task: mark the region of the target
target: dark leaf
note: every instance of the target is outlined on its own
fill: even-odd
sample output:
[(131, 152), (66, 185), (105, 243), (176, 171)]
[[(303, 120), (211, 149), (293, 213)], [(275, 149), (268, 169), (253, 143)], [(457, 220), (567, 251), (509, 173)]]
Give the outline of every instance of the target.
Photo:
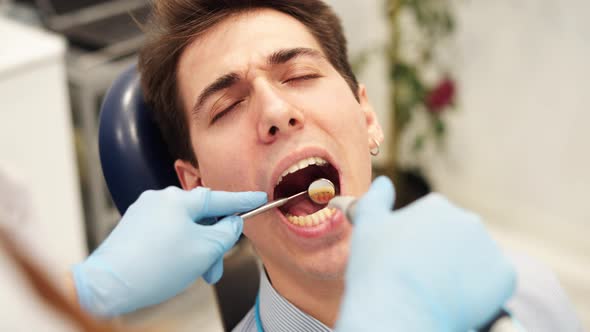
[(446, 125), (445, 124), (441, 119), (440, 117), (436, 116), (435, 123), (434, 122), (435, 135), (440, 138), (441, 137), (445, 134), (446, 129)]
[(423, 135), (419, 135), (415, 138), (414, 142), (413, 147), (412, 149), (414, 153), (418, 152), (423, 149), (425, 141), (425, 136)]

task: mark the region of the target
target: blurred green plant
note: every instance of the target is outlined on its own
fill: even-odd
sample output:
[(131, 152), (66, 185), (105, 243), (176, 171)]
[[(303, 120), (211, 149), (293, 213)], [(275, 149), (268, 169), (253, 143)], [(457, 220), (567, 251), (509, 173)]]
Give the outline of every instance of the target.
[(417, 154), (431, 141), (443, 143), (447, 128), (442, 115), (454, 107), (457, 94), (455, 80), (446, 65), (440, 62), (436, 53), (438, 48), (450, 39), (455, 29), (455, 24), (451, 0), (385, 0), (390, 33), (390, 39), (385, 47), (375, 47), (362, 51), (352, 61), (353, 69), (358, 73), (366, 64), (372, 54), (385, 51), (389, 66), (390, 93), (393, 109), (391, 116), (392, 125), (391, 150), (391, 167), (395, 168), (400, 151), (401, 138), (418, 112), (424, 113), (429, 122), (426, 130), (411, 133), (412, 152)]
[[(441, 142), (444, 138), (446, 131), (446, 126), (442, 116), (446, 110), (453, 107), (456, 97), (456, 87), (455, 80), (444, 65), (438, 62), (436, 56), (436, 49), (450, 37), (454, 31), (455, 27), (451, 0), (386, 0), (391, 39), (387, 51), (390, 67), (389, 77), (391, 81), (390, 92), (394, 110), (392, 114), (392, 125), (393, 131), (391, 156), (396, 159), (398, 155), (401, 136), (417, 112), (426, 112), (429, 122), (429, 129), (425, 132), (414, 133), (412, 150), (419, 153), (429, 139)], [(433, 82), (427, 79), (428, 72), (437, 73), (439, 77)]]

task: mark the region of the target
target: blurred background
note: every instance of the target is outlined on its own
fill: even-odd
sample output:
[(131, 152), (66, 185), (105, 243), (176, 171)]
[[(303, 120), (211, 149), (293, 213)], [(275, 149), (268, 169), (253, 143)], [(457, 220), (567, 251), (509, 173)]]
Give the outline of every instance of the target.
[[(585, 238), (590, 229), (590, 208), (586, 205), (584, 192), (590, 185), (590, 132), (585, 127), (590, 121), (586, 90), (590, 82), (590, 2), (583, 0), (529, 0), (513, 1), (455, 0), (329, 0), (342, 19), (349, 42), (350, 57), (360, 81), (367, 85), (368, 94), (386, 132), (386, 141), (375, 163), (375, 173), (393, 176), (401, 206), (431, 191), (441, 192), (457, 204), (480, 213), (496, 239), (507, 249), (523, 252), (545, 263), (556, 273), (585, 328), (590, 329), (590, 242)], [(57, 281), (101, 241), (120, 219), (103, 180), (97, 145), (98, 115), (102, 98), (113, 80), (136, 60), (135, 55), (144, 38), (130, 14), (140, 23), (148, 13), (145, 0), (50, 0), (0, 1), (0, 224), (13, 231), (27, 245), (27, 249)], [(125, 319), (139, 326), (171, 321), (178, 331), (188, 331), (198, 326), (208, 331), (223, 330), (213, 288), (199, 281), (191, 290), (166, 304), (131, 315)], [(62, 331), (67, 328), (49, 316), (24, 287), (11, 288), (0, 300), (0, 331)], [(5, 257), (0, 254), (0, 283), (24, 285)], [(48, 328), (47, 319), (57, 326)]]

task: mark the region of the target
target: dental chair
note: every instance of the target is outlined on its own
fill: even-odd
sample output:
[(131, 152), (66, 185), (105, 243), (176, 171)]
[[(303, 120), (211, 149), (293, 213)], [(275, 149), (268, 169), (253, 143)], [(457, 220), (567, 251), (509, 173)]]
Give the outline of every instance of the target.
[[(143, 191), (150, 189), (161, 189), (171, 186), (180, 186), (173, 167), (174, 160), (169, 154), (160, 132), (152, 118), (152, 112), (144, 102), (140, 84), (140, 78), (135, 65), (121, 74), (111, 86), (104, 99), (101, 109), (99, 131), (99, 153), (104, 176), (114, 203), (122, 216)], [(224, 258), (224, 273), (222, 278), (215, 286), (217, 302), (225, 330), (231, 331), (254, 304), (259, 284), (259, 272), (257, 260), (248, 248), (247, 241), (243, 238), (234, 249)]]

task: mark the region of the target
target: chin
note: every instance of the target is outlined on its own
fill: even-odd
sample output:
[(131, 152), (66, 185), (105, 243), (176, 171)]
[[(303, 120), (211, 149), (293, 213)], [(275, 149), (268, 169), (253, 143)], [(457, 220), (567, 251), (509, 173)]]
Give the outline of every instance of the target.
[(311, 257), (300, 257), (304, 260), (298, 264), (302, 273), (313, 279), (322, 280), (343, 280), (345, 276), (349, 253), (349, 243), (348, 239), (344, 239), (333, 248), (316, 253)]
[(326, 281), (339, 280), (344, 280), (345, 278), (345, 273), (346, 271), (345, 266), (329, 270), (325, 269), (312, 270), (308, 271), (308, 273), (313, 279), (318, 280)]

